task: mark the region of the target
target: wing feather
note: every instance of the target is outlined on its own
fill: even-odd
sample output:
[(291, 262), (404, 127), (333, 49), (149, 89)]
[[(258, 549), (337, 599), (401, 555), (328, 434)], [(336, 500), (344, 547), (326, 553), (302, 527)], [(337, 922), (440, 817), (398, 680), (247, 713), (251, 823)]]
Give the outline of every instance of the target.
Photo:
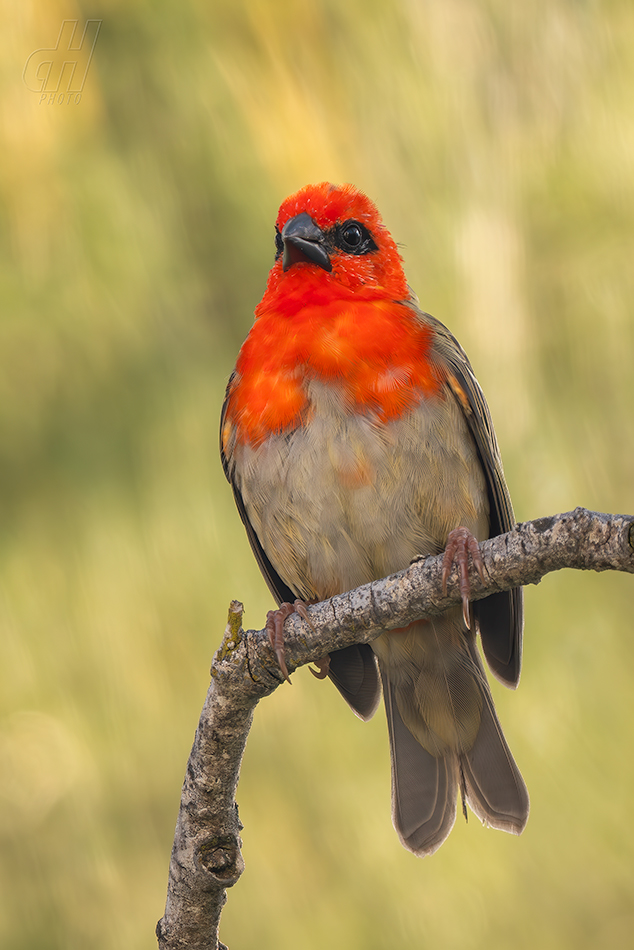
[[(432, 324), (436, 334), (434, 351), (447, 375), (447, 385), (461, 407), (476, 445), (486, 480), (490, 511), (489, 538), (510, 531), (515, 522), (511, 500), (505, 480), (495, 432), (487, 403), (466, 354), (456, 339), (444, 325), (431, 316), (420, 311), (423, 320)], [(521, 587), (510, 591), (494, 594), (474, 604), (474, 614), (481, 636), (483, 648), (489, 667), (497, 678), (507, 686), (516, 687), (520, 676), (523, 629), (523, 593)], [(414, 300), (413, 307), (418, 309)]]

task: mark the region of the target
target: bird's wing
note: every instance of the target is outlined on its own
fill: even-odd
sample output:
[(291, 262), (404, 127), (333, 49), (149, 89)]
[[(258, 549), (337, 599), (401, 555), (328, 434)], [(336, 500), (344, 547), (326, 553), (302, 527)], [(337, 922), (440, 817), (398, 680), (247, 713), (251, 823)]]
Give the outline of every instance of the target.
[[(515, 522), (511, 500), (506, 484), (494, 429), (487, 403), (464, 350), (445, 326), (428, 314), (421, 314), (422, 319), (431, 323), (436, 333), (434, 353), (446, 375), (446, 385), (461, 408), (475, 442), (486, 480), (490, 511), (489, 537), (493, 537), (511, 530)], [(516, 687), (520, 677), (523, 626), (523, 593), (521, 587), (510, 591), (494, 594), (474, 604), (475, 618), (480, 630), (483, 648), (488, 664), (496, 677), (507, 686)]]

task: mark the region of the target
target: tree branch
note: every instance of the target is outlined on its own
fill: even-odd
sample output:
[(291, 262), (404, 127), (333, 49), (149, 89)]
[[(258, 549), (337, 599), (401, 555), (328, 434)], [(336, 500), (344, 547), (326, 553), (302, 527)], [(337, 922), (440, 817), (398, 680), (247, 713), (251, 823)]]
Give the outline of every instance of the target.
[[(218, 942), (218, 924), (227, 889), (237, 882), (244, 868), (239, 833), (241, 829), (235, 795), (243, 753), (257, 702), (277, 688), (283, 680), (265, 631), (241, 630), (242, 604), (233, 601), (223, 641), (213, 660), (210, 685), (187, 766), (171, 859), (165, 914), (156, 927), (160, 950), (215, 950), (224, 946)], [(485, 568), (484, 584), (474, 571), (471, 580), (471, 600), (478, 600), (496, 592), (538, 583), (545, 574), (564, 568), (599, 571), (612, 570), (634, 573), (634, 516), (610, 515), (578, 508), (570, 512), (517, 525), (510, 532), (479, 544)], [(285, 624), (286, 661), (290, 671), (352, 644), (370, 641), (386, 630), (402, 627), (419, 618), (437, 615), (461, 603), (456, 570), (451, 574), (445, 595), (441, 587), (442, 555), (415, 560), (408, 569), (308, 608), (313, 630), (294, 613)]]

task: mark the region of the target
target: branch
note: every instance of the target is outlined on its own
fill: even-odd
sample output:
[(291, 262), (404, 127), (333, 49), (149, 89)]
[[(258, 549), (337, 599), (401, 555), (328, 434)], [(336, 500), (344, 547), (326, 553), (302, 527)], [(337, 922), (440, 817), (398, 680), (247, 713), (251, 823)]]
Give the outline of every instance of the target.
[[(226, 900), (226, 889), (237, 882), (244, 867), (241, 851), (240, 826), (235, 795), (243, 753), (257, 702), (274, 691), (283, 680), (265, 631), (241, 630), (242, 604), (233, 601), (223, 641), (213, 660), (210, 684), (187, 767), (171, 859), (165, 914), (156, 927), (160, 950), (223, 950), (217, 936), (221, 910)], [(487, 580), (483, 583), (475, 572), (471, 579), (471, 600), (478, 600), (496, 592), (538, 583), (545, 574), (564, 568), (599, 571), (612, 570), (634, 573), (634, 516), (601, 514), (578, 508), (570, 512), (517, 525), (510, 532), (479, 544)], [(386, 630), (407, 625), (416, 619), (437, 615), (461, 603), (456, 570), (450, 576), (446, 596), (441, 589), (442, 555), (418, 559), (405, 570), (308, 608), (313, 630), (294, 613), (285, 624), (286, 661), (290, 671), (354, 643), (369, 642)]]

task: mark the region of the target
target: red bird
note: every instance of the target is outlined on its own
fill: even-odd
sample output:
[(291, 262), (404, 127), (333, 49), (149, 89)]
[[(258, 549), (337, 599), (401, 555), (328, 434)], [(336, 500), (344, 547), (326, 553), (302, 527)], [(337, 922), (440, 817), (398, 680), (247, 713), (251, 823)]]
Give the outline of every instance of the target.
[(282, 627), (292, 603), (305, 616), (304, 603), (317, 602), (403, 569), (417, 556), (445, 553), (445, 578), (456, 560), (462, 576), (463, 606), (397, 631), (387, 631), (370, 643), (335, 652), (323, 663), (322, 673), (329, 676), (354, 711), (365, 721), (375, 713), (383, 686), (391, 746), (393, 821), (403, 845), (420, 856), (436, 851), (455, 823), (457, 790), (484, 824), (519, 834), (526, 824), (529, 806), (528, 792), (502, 733), (476, 645), (477, 629), (489, 667), (500, 681), (514, 688), (519, 680), (523, 621), (522, 590), (494, 594), (474, 604), (470, 623), (468, 554), (482, 570), (476, 542), (509, 530), (515, 522), (488, 408), (464, 351), (443, 324), (421, 311), (404, 275), (401, 258), (373, 203), (353, 186), (324, 183), (303, 188), (283, 202), (276, 223), (276, 255), (264, 295), (228, 385), (221, 421), (221, 458), (255, 556), (280, 610), (269, 615), (267, 629), (285, 675)]

